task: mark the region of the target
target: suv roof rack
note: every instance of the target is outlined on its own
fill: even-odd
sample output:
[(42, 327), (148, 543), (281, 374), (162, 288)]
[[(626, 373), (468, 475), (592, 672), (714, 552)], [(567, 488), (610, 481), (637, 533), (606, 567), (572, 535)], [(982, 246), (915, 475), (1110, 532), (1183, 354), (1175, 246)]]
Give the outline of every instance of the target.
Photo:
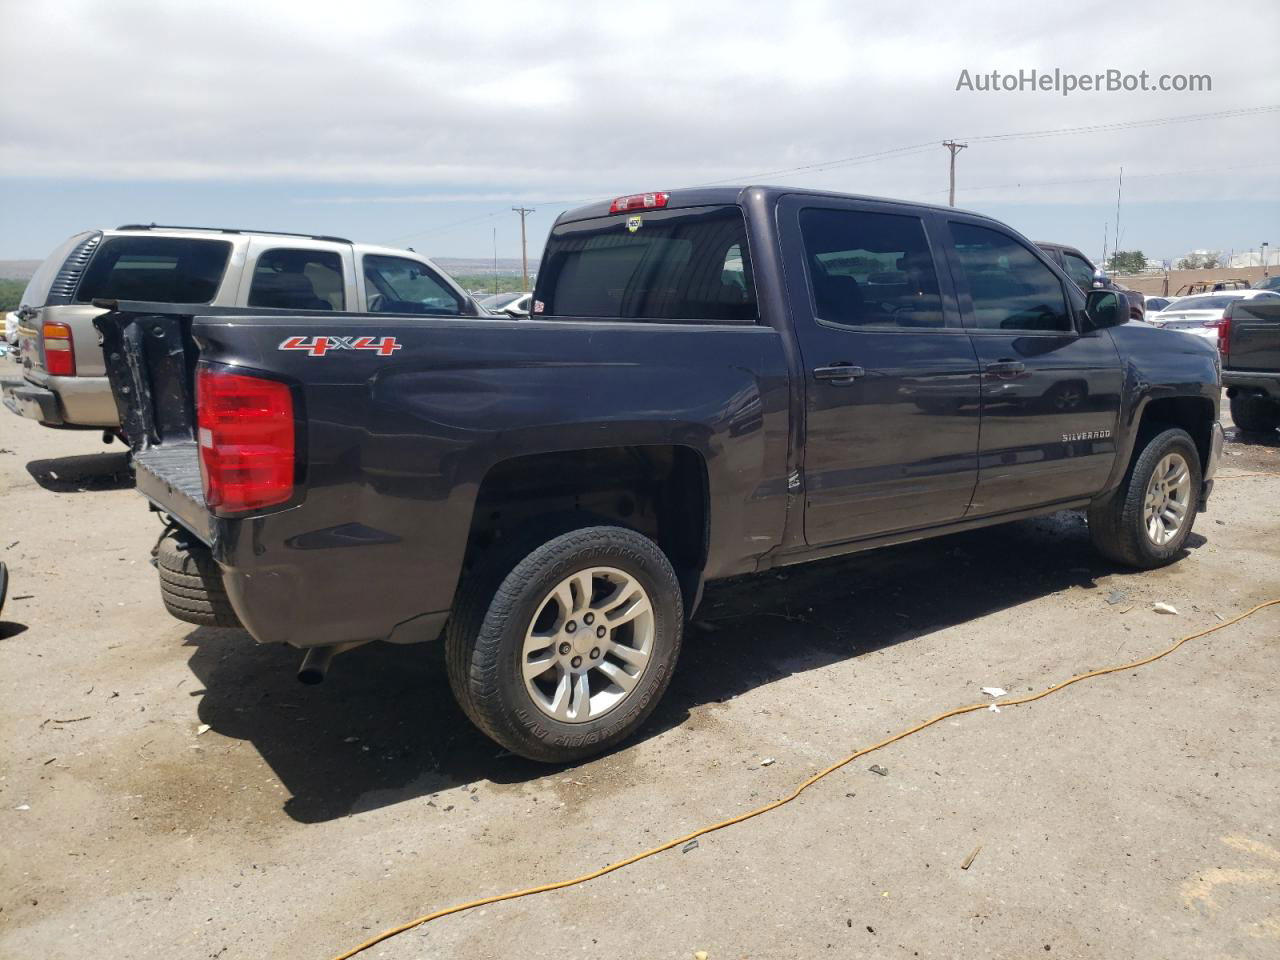
[(353, 241), (341, 237), (280, 231), (200, 226), (166, 225), (154, 223), (147, 224), (124, 224), (115, 229), (120, 230), (146, 230), (157, 229), (203, 231), (233, 234), (248, 234), (305, 238), (315, 240), (341, 243), (353, 245)]

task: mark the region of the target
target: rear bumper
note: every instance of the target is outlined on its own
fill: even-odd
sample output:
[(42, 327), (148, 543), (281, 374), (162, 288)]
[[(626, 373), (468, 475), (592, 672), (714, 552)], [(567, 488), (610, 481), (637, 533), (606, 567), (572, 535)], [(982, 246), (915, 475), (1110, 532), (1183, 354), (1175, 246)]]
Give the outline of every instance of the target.
[(377, 556), (352, 554), (352, 547), (376, 551), (396, 542), (393, 538), (356, 523), (298, 534), (292, 525), (292, 511), (242, 519), (216, 519), (209, 511), (204, 498), (197, 443), (181, 440), (134, 452), (136, 487), (151, 503), (212, 549), (233, 609), (246, 630), (260, 643), (281, 643), (303, 648), (370, 640), (411, 643), (437, 639), (450, 611), (422, 612), (417, 597), (393, 591), (378, 595), (387, 588), (387, 578), (376, 573)]
[(51, 426), (61, 426), (64, 422), (57, 396), (50, 390), (23, 381), (17, 382), (10, 381), (3, 384), (2, 402), (5, 407), (16, 415)]
[(1228, 370), (1222, 370), (1222, 383), (1228, 390), (1228, 396), (1234, 396), (1236, 392), (1242, 389), (1248, 392), (1258, 392), (1280, 401), (1280, 371), (1271, 372), (1265, 371), (1239, 372)]
[(104, 377), (63, 377), (51, 376), (43, 383), (28, 381), (6, 383), (3, 392), (3, 404), (14, 413), (50, 426), (81, 427), (97, 429), (111, 429), (119, 426), (118, 415), (108, 379)]

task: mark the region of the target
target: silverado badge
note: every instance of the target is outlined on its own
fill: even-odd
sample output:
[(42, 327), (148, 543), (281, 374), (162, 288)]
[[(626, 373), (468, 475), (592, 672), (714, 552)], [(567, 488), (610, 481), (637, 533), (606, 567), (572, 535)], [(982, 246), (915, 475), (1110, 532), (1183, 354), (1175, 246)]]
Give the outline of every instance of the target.
[(1112, 433), (1111, 429), (1103, 429), (1101, 430), (1089, 431), (1074, 433), (1063, 433), (1062, 438), (1064, 443), (1084, 440), (1107, 439), (1111, 437)]

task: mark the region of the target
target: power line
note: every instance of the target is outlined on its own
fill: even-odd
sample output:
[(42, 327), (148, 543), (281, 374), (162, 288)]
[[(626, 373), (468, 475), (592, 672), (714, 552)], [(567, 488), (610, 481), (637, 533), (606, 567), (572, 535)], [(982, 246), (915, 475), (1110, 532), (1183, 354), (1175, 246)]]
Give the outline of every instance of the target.
[[(1147, 128), (1175, 124), (1263, 115), (1280, 111), (1280, 104), (1202, 113), (1071, 127), (971, 136), (964, 139), (973, 142), (995, 142), (1063, 136), (1087, 135), (1092, 133)], [(876, 161), (890, 158), (899, 159), (933, 149), (938, 141), (931, 141), (841, 158), (834, 158), (791, 167), (746, 174), (693, 184), (697, 187), (756, 181), (767, 177), (797, 174)], [(399, 240), (431, 236), (494, 216), (502, 211), (496, 211), (407, 235)], [(576, 206), (609, 198), (591, 198), (582, 200), (548, 203), (553, 206)], [(971, 189), (990, 189), (994, 187), (980, 187)]]

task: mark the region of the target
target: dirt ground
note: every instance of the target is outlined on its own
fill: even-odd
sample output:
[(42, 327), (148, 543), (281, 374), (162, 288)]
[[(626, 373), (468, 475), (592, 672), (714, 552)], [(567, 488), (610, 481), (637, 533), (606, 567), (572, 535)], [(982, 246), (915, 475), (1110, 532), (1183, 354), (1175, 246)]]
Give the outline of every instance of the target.
[[(728, 584), (710, 592), (666, 700), (638, 739), (614, 754), (573, 768), (545, 768), (505, 755), (469, 727), (449, 697), (437, 648), (369, 646), (341, 657), (323, 687), (299, 686), (295, 650), (257, 646), (243, 633), (185, 626), (164, 614), (147, 554), (161, 528), (132, 489), (121, 446), (102, 447), (96, 434), (50, 431), (0, 411), (0, 554), (13, 578), (0, 624), (0, 956), (19, 958), (328, 958), (400, 920), (463, 900), (575, 875), (778, 796), (832, 759), (946, 708), (982, 699), (983, 685), (1023, 693), (1098, 666), (1135, 658), (1280, 594), (1280, 443), (1230, 442), (1210, 512), (1200, 516), (1185, 559), (1152, 574), (1117, 569), (1092, 553), (1081, 517), (1065, 515), (871, 553)], [(444, 919), (373, 948), (366, 956), (389, 958), (663, 958), (930, 957), (1280, 958), (1280, 608), (1272, 608), (1143, 669), (1089, 681), (1034, 704), (950, 720), (840, 770), (785, 808), (585, 885)], [(1155, 601), (1175, 605), (1176, 617), (1153, 612)]]

